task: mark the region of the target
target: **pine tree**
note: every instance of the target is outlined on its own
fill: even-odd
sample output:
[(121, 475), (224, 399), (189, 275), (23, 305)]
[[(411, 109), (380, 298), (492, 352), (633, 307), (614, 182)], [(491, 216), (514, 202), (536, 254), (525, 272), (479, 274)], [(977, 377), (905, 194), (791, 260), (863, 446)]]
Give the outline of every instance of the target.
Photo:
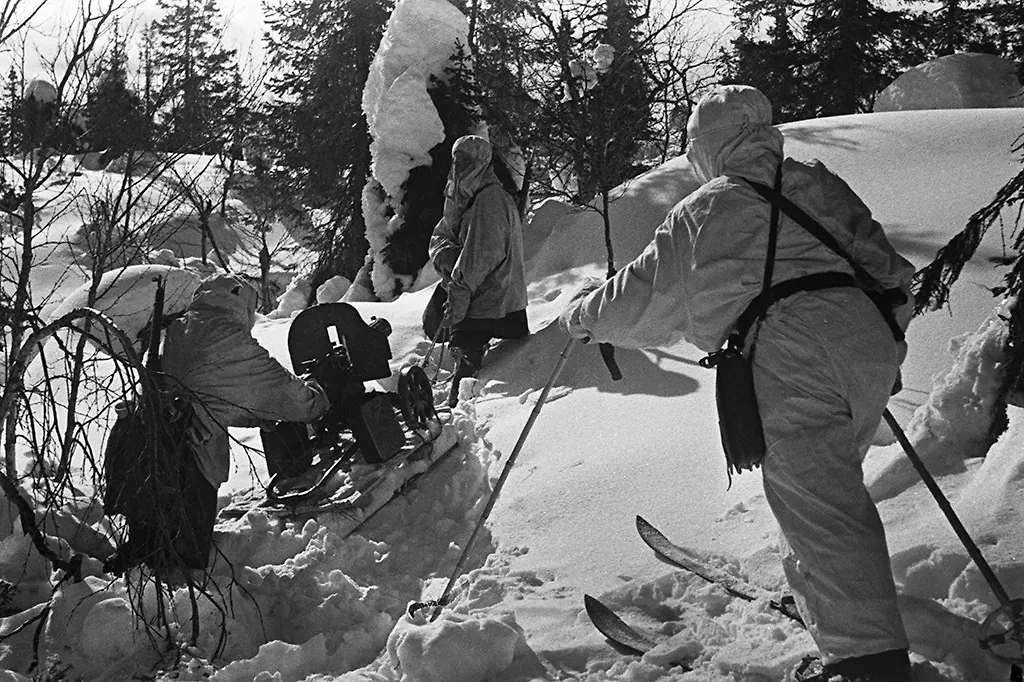
[(268, 55), (278, 75), (271, 80), (270, 89), (274, 99), (267, 114), (266, 128), (285, 170), (278, 174), (277, 181), (294, 187), (299, 198), (310, 205), (327, 209), (331, 216), (325, 225), (317, 226), (314, 242), (319, 257), (312, 276), (313, 289), (330, 277), (339, 274), (353, 280), (368, 250), (361, 204), (362, 191), (370, 172), (370, 137), (361, 104), (363, 88), (393, 3), (386, 0), (285, 0), (269, 9)]
[(231, 88), (237, 68), (234, 51), (223, 47), (223, 30), (220, 26), (216, 0), (157, 0), (164, 15), (152, 25), (157, 40), (155, 61), (161, 72), (165, 89), (160, 100), (167, 102), (163, 122), (165, 146), (176, 151), (199, 152), (215, 151), (222, 135), (232, 97)]

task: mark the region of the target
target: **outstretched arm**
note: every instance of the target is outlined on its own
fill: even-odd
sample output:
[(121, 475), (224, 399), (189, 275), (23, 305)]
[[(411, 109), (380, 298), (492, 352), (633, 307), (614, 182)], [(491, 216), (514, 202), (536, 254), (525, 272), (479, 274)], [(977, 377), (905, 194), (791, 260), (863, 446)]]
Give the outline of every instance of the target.
[(636, 259), (620, 270), (593, 292), (584, 297), (575, 310), (570, 311), (570, 325), (575, 326), (593, 340), (627, 348), (644, 348), (668, 345), (681, 339), (690, 326), (690, 316), (683, 263), (690, 259), (679, 250), (688, 251), (688, 247), (678, 244), (674, 238), (668, 221), (657, 229), (654, 239)]

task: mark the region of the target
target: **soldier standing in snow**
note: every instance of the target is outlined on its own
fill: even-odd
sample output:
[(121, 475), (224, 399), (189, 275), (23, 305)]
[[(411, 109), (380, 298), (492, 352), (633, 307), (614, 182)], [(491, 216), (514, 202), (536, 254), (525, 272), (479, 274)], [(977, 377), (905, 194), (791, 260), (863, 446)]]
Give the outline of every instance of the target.
[(163, 365), (167, 394), (181, 398), (191, 406), (179, 479), (162, 484), (177, 488), (187, 520), (167, 520), (183, 530), (175, 539), (173, 548), (152, 546), (158, 536), (132, 527), (132, 540), (108, 562), (107, 570), (118, 573), (130, 566), (168, 553), (185, 568), (201, 570), (207, 568), (216, 514), (218, 486), (228, 480), (230, 465), (229, 427), (267, 426), (278, 421), (312, 422), (331, 406), (325, 392), (317, 383), (298, 378), (274, 359), (251, 335), (258, 297), (255, 289), (244, 280), (228, 273), (203, 280), (184, 315), (170, 324), (164, 344)]
[[(862, 461), (892, 390), (907, 348), (900, 340), (912, 313), (910, 304), (884, 311), (899, 329), (894, 334), (883, 311), (853, 282), (851, 264), (783, 212), (778, 224), (772, 284), (821, 273), (826, 281), (845, 277), (850, 284), (800, 289), (772, 300), (762, 321), (746, 334), (744, 352), (750, 360), (767, 451), (762, 463), (765, 495), (780, 526), (783, 566), (800, 612), (819, 649), (825, 670), (808, 679), (866, 682), (910, 682), (907, 636), (901, 619), (883, 525), (863, 482)], [(689, 119), (687, 158), (704, 184), (674, 207), (644, 252), (608, 282), (585, 289), (560, 320), (570, 336), (634, 348), (663, 346), (684, 339), (710, 354), (721, 348), (744, 310), (761, 291), (773, 207), (745, 179), (773, 187), (813, 217), (882, 287), (907, 292), (915, 268), (892, 248), (865, 204), (845, 182), (817, 162), (803, 163), (784, 157), (782, 134), (771, 125), (771, 103), (751, 86), (722, 86), (703, 98)]]
[(493, 338), (522, 338), (529, 334), (526, 312), (527, 299), (524, 269), (521, 222), (515, 202), (502, 186), (491, 166), (492, 152), (490, 143), (482, 137), (471, 135), (457, 139), (452, 148), (452, 165), (445, 193), (444, 215), (435, 228), (429, 246), (430, 257), (442, 278), (442, 285), (447, 291), (446, 323), (451, 327), (450, 343), (456, 363), (449, 400), (451, 407), (457, 403), (460, 382), (463, 378), (475, 376), (480, 369), (488, 342)]

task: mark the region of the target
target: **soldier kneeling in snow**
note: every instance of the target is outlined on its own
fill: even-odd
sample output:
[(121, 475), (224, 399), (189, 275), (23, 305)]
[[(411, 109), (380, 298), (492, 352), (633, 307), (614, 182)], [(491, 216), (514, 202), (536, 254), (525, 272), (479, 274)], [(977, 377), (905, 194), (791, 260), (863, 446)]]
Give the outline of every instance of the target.
[[(131, 539), (104, 566), (116, 574), (137, 563), (168, 563), (160, 557), (171, 557), (168, 565), (203, 570), (208, 565), (217, 508), (217, 488), (228, 479), (230, 467), (229, 427), (267, 426), (279, 421), (311, 422), (328, 410), (330, 404), (325, 391), (315, 382), (298, 378), (275, 360), (251, 335), (258, 297), (255, 289), (242, 278), (223, 273), (201, 282), (184, 316), (170, 324), (164, 345), (163, 366), (167, 396), (188, 404), (189, 411), (176, 479), (160, 483), (180, 498), (177, 503), (141, 523), (128, 515)], [(171, 524), (170, 547), (165, 546), (169, 535), (147, 525), (156, 523)], [(169, 510), (170, 515), (185, 515), (186, 519), (165, 518)]]

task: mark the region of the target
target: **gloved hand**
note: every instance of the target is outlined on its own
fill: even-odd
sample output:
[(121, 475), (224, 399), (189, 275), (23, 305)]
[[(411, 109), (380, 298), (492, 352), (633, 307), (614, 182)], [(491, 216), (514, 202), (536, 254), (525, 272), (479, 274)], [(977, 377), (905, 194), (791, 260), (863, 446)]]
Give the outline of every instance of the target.
[(559, 324), (563, 331), (570, 337), (582, 340), (585, 343), (590, 340), (590, 332), (582, 326), (579, 320), (580, 314), (579, 304), (577, 303), (565, 310), (559, 318)]
[(574, 295), (566, 309), (559, 318), (559, 323), (564, 332), (571, 337), (583, 340), (584, 342), (589, 341), (591, 334), (580, 322), (581, 305), (584, 298), (601, 286), (604, 282), (598, 279), (588, 278)]
[(890, 396), (893, 396), (899, 393), (903, 390), (902, 374), (901, 370), (898, 370), (894, 383), (890, 391)]

